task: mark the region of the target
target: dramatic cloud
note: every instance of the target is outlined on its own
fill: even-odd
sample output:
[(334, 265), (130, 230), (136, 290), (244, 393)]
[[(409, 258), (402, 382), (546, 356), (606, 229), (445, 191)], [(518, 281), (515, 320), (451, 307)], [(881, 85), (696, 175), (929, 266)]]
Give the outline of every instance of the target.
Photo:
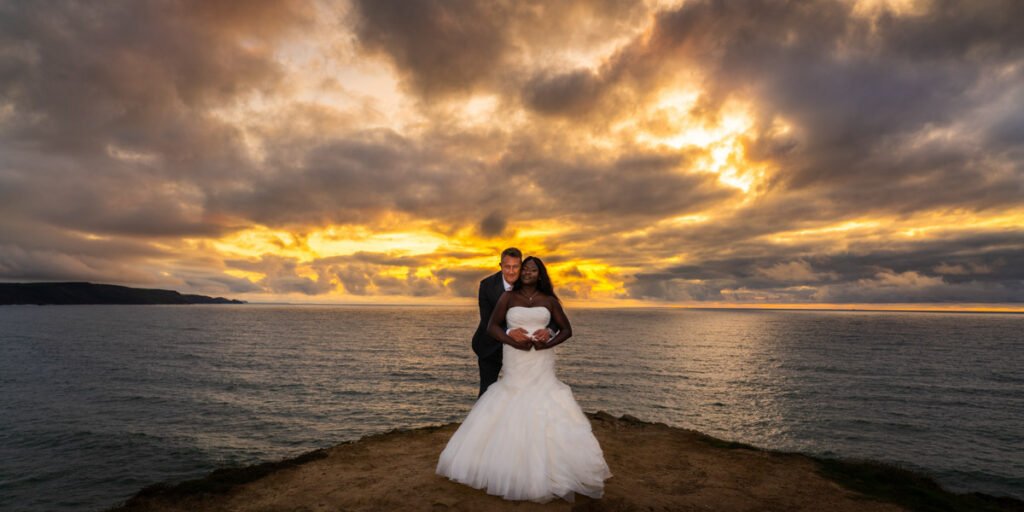
[(1013, 0), (685, 1), (283, 1), (235, 2), (171, 1), (0, 3), (0, 280), (89, 280), (267, 300), (336, 301), (464, 300), (474, 296), (477, 281), (497, 269), (497, 254), (508, 244), (545, 257), (564, 297), (588, 303), (776, 304), (1021, 304), (1024, 296), (1024, 31), (1024, 5)]

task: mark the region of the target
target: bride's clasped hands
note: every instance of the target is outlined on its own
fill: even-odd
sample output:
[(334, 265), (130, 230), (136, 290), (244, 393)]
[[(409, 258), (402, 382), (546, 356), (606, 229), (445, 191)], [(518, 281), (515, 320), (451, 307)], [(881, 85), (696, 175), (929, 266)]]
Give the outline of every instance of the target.
[(520, 350), (528, 351), (532, 349), (537, 350), (542, 350), (550, 348), (547, 343), (550, 339), (550, 332), (546, 329), (541, 329), (531, 334), (522, 328), (518, 328), (509, 332), (509, 336), (519, 343), (510, 345)]

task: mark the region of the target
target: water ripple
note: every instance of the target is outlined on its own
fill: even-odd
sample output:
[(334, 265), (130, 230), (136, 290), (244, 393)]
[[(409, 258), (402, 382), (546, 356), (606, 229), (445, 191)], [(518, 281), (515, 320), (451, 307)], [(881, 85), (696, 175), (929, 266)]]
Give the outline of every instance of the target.
[[(78, 510), (107, 508), (149, 483), (196, 478), (218, 467), (274, 460), (373, 433), (461, 420), (476, 398), (477, 368), (468, 344), (478, 318), (474, 308), (218, 305), (214, 306), (81, 306), (0, 308), (0, 411), (0, 500), (18, 510)], [(1002, 315), (640, 309), (570, 311), (577, 335), (558, 349), (559, 373), (585, 409), (632, 415), (759, 446), (824, 455), (884, 460), (925, 471), (951, 489), (1024, 497), (1024, 416), (1024, 342), (1020, 338), (1024, 316)], [(439, 343), (453, 332), (458, 339)]]

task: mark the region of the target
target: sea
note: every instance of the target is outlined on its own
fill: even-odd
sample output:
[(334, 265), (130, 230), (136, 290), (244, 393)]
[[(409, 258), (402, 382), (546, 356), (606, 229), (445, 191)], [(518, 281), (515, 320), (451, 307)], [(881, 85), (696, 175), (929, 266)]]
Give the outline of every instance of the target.
[[(0, 509), (15, 511), (101, 510), (118, 505), (145, 486), (200, 478), (215, 469), (278, 460), (375, 433), (461, 421), (477, 399), (478, 371), (469, 341), (479, 319), (475, 306), (165, 305), (0, 306)], [(761, 447), (821, 456), (884, 461), (929, 475), (949, 490), (1024, 498), (1024, 314), (647, 308), (587, 309), (567, 308), (575, 336), (557, 348), (558, 372), (585, 411), (634, 416)]]

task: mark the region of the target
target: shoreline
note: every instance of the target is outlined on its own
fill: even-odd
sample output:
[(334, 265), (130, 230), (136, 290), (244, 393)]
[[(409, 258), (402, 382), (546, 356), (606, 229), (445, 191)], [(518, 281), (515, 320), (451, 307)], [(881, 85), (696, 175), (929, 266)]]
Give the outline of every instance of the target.
[(614, 475), (606, 483), (604, 498), (597, 500), (578, 495), (573, 503), (557, 500), (544, 504), (508, 501), (434, 475), (437, 457), (459, 423), (408, 429), (397, 429), (307, 452), (293, 458), (236, 468), (220, 468), (201, 478), (173, 484), (161, 483), (147, 486), (120, 504), (108, 508), (104, 512), (167, 511), (233, 511), (279, 509), (296, 510), (479, 510), (483, 509), (604, 510), (670, 509), (675, 510), (877, 510), (1024, 511), (1024, 501), (974, 492), (958, 494), (945, 490), (929, 477), (893, 465), (871, 461), (825, 459), (797, 453), (776, 451), (718, 439), (699, 432), (640, 420), (628, 415), (616, 418), (604, 412), (586, 413)]

